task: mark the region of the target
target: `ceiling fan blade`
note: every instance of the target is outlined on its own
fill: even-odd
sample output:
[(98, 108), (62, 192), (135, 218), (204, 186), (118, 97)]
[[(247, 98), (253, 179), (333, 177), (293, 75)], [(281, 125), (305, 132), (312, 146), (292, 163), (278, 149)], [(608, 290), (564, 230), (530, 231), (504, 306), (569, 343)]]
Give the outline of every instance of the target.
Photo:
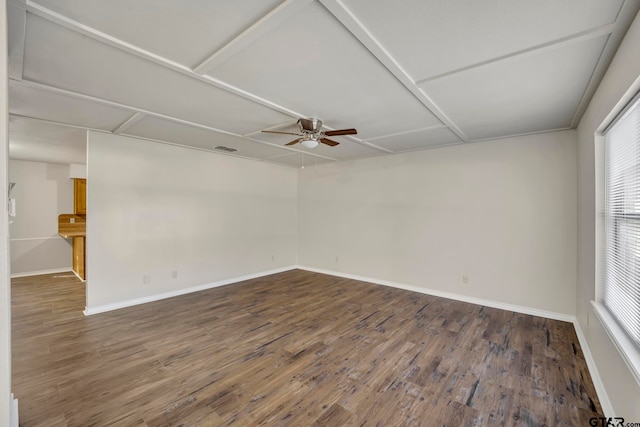
[(357, 130), (352, 128), (351, 129), (347, 129), (333, 130), (326, 131), (323, 133), (327, 136), (349, 135), (353, 135), (357, 134)]
[(339, 143), (335, 141), (331, 140), (327, 138), (320, 138), (319, 141), (326, 145), (333, 146), (339, 145)]
[(303, 140), (303, 138), (299, 138), (297, 139), (292, 141), (284, 145), (287, 146), (293, 145)]
[(267, 133), (281, 134), (294, 135), (300, 135), (297, 133), (286, 132), (274, 131), (262, 130), (262, 132)]

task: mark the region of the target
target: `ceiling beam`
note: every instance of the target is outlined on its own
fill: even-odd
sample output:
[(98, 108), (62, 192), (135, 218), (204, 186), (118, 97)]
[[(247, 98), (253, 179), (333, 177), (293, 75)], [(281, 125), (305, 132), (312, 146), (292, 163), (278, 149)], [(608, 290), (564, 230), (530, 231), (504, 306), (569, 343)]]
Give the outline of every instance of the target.
[(204, 74), (222, 63), (249, 45), (276, 28), (286, 20), (296, 14), (305, 7), (314, 1), (312, 0), (286, 0), (277, 7), (256, 22), (236, 37), (202, 61), (193, 67), (193, 71), (200, 74)]
[(499, 136), (495, 137), (488, 137), (484, 138), (476, 139), (472, 141), (474, 143), (487, 141), (491, 141), (503, 139), (522, 137), (532, 135), (550, 133), (564, 131), (573, 129), (568, 126), (567, 127), (563, 127), (533, 131)]
[(370, 138), (366, 141), (374, 141), (380, 139), (391, 137), (400, 136), (419, 132), (428, 130), (439, 129), (448, 128), (442, 124), (437, 124), (435, 125), (426, 127), (418, 129), (414, 129), (403, 131), (397, 132), (390, 134)]
[[(53, 93), (95, 103), (117, 108), (134, 113), (131, 117), (116, 129), (117, 130), (122, 127), (128, 128), (146, 116), (150, 116), (179, 124), (197, 128), (217, 133), (220, 133), (267, 145), (287, 151), (300, 152), (337, 162), (337, 159), (292, 148), (250, 138), (245, 138), (241, 135), (193, 122), (142, 109), (128, 105), (106, 100), (88, 95), (75, 92), (69, 90), (27, 80), (16, 80), (10, 79), (10, 82), (34, 89), (47, 91)], [(115, 133), (110, 130), (90, 128), (81, 126), (71, 125), (68, 126), (109, 133)], [(25, 116), (26, 117), (46, 121), (48, 120)], [(49, 121), (53, 123), (63, 124), (62, 123)], [(120, 129), (119, 133), (125, 132)], [(129, 136), (137, 137), (134, 134)]]
[[(26, 10), (42, 18), (99, 42), (110, 46), (210, 85), (297, 119), (305, 115), (248, 92), (208, 75), (199, 73), (183, 65), (153, 53), (97, 30), (51, 10), (30, 0), (25, 0)], [(206, 69), (221, 58), (227, 58), (275, 27), (280, 23), (314, 0), (288, 0), (266, 15), (247, 30), (230, 42), (231, 48), (224, 47), (218, 51), (224, 53), (213, 55), (198, 66)], [(82, 95), (96, 102), (100, 102), (159, 117), (183, 124), (241, 137), (240, 135), (157, 113), (147, 111), (98, 98)], [(392, 152), (354, 137), (349, 137), (352, 141), (384, 152)], [(252, 140), (268, 144), (266, 141)], [(288, 150), (291, 147), (279, 147)]]
[(75, 125), (63, 122), (54, 121), (26, 115), (11, 113), (10, 112), (9, 117), (21, 118), (49, 124), (59, 126), (77, 129), (97, 132), (104, 133), (112, 133), (103, 129), (93, 128), (85, 126)]
[(436, 104), (426, 93), (418, 88), (407, 72), (401, 66), (346, 6), (341, 0), (319, 0), (322, 5), (349, 31), (357, 38), (360, 42), (390, 73), (394, 75), (397, 80), (434, 115), (446, 126), (464, 142), (469, 142), (469, 138)]
[[(382, 152), (390, 154), (396, 153), (396, 151), (390, 150), (388, 149), (371, 143), (366, 140), (362, 140), (364, 141), (355, 141), (362, 145), (376, 150)], [(344, 136), (342, 137), (353, 139), (353, 137), (349, 136)]]
[[(227, 153), (204, 148), (185, 145), (172, 142), (131, 135), (123, 134), (122, 136), (132, 137), (138, 139), (145, 140), (157, 143), (168, 145), (220, 155), (224, 155), (233, 157), (237, 157), (249, 160), (274, 164), (281, 166), (296, 167), (291, 165), (284, 164), (273, 161), (271, 157), (264, 159), (259, 159), (252, 157), (243, 156), (238, 154)], [(101, 129), (91, 128), (83, 126), (74, 125), (67, 123), (54, 121), (28, 116), (11, 113), (9, 115), (10, 118), (21, 118), (54, 125), (76, 129), (101, 133), (112, 133)], [(327, 160), (336, 161), (337, 160), (322, 156), (313, 155), (313, 154), (296, 150), (288, 150), (311, 155), (316, 158), (319, 157)], [(281, 156), (289, 156), (295, 153), (285, 153)]]
[(541, 53), (561, 47), (604, 36), (610, 34), (615, 27), (615, 23), (611, 23), (577, 33), (558, 39), (518, 51), (514, 52), (477, 63), (418, 80), (414, 84), (420, 86), (425, 83), (445, 77), (489, 65), (517, 60)]
[(289, 116), (297, 118), (302, 117), (299, 113), (228, 84), (223, 83), (216, 79), (198, 73), (186, 66), (131, 44), (95, 29), (44, 7), (30, 0), (26, 0), (26, 5), (27, 11), (44, 19), (62, 26), (70, 30), (88, 37), (99, 42), (116, 48), (138, 57), (149, 61), (187, 76), (231, 93)]
[(617, 25), (617, 21), (620, 16), (626, 16), (629, 21), (633, 18), (633, 14), (624, 14), (621, 10), (631, 7), (629, 0), (625, 0), (618, 15), (614, 22), (580, 32), (558, 39), (495, 58), (429, 77), (413, 81), (409, 75), (385, 49), (347, 7), (341, 0), (319, 0), (324, 6), (409, 90), (427, 108), (459, 137), (466, 142), (471, 141), (455, 124), (419, 86), (427, 82), (473, 69), (501, 62), (511, 61), (568, 45), (609, 35), (605, 47), (573, 118), (571, 127), (575, 127), (587, 106), (589, 100), (593, 94), (612, 57), (615, 53), (615, 48), (618, 44), (630, 22), (625, 25)]
[(22, 79), (23, 75), (24, 57), (26, 34), (26, 7), (24, 3), (17, 0), (9, 0), (7, 3), (7, 18), (11, 23), (8, 27), (9, 34), (8, 37), (10, 43), (8, 47), (8, 74), (9, 78)]
[[(49, 124), (59, 126), (82, 130), (90, 131), (109, 134), (113, 132), (107, 130), (71, 124), (63, 122), (54, 121), (31, 116), (12, 113), (10, 113), (9, 117), (21, 118)], [(217, 154), (230, 155), (237, 157), (240, 157), (252, 160), (264, 161), (268, 161), (271, 157), (263, 160), (245, 156), (226, 153), (204, 148), (192, 146), (176, 143), (171, 141), (167, 141), (150, 138), (129, 134), (123, 132), (119, 135), (171, 145), (208, 152), (212, 152)], [(299, 150), (289, 147), (283, 147), (275, 144), (258, 141), (251, 139), (253, 141), (271, 146), (277, 148), (282, 148), (290, 153), (283, 153), (275, 157), (288, 156), (297, 153), (301, 153), (331, 161), (336, 162), (340, 160), (330, 157), (316, 154), (305, 151)]]
[(606, 41), (605, 45), (587, 85), (571, 122), (571, 128), (577, 127), (591, 100), (610, 64), (620, 44), (632, 22), (636, 13), (637, 7), (637, 3), (627, 0), (625, 0), (622, 5), (612, 25), (615, 25)]
[(146, 114), (139, 112), (135, 112), (134, 114), (122, 123), (117, 127), (110, 132), (114, 134), (119, 134), (124, 132), (135, 124), (141, 121), (146, 115)]
[[(225, 134), (237, 137), (241, 137), (241, 135), (231, 132), (215, 128), (190, 121), (143, 109), (129, 105), (107, 100), (97, 97), (56, 87), (51, 85), (35, 82), (27, 79), (19, 80), (10, 79), (10, 81), (16, 84), (35, 89), (42, 90), (53, 93), (70, 97), (117, 108), (134, 113), (138, 113), (155, 117), (176, 123), (211, 131)], [(104, 129), (107, 131), (112, 131)]]
[[(242, 154), (228, 153), (223, 151), (182, 144), (171, 141), (163, 140), (124, 133), (119, 135), (134, 138), (149, 141), (196, 150), (218, 154), (258, 161), (268, 162), (273, 157), (268, 157), (264, 159), (260, 159), (253, 157), (243, 156)], [(263, 143), (276, 148), (283, 148), (286, 150), (291, 152), (289, 153), (283, 153), (275, 157), (289, 156), (297, 153), (301, 153), (335, 162), (339, 161), (336, 159), (295, 149), (288, 147), (284, 147), (269, 143)], [(260, 144), (263, 142), (255, 141), (256, 143)]]

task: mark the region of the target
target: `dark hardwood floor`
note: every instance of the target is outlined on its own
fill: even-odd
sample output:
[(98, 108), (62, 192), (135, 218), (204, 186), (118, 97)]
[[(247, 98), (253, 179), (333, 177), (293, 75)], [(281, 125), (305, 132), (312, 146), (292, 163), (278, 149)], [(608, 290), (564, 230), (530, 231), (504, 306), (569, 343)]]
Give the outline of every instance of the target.
[(587, 426), (589, 418), (602, 413), (572, 324), (500, 310), (304, 271), (297, 270), (90, 317), (84, 317), (84, 285), (69, 273), (13, 279), (13, 390), (19, 400), (21, 426), (237, 426), (469, 426), (474, 425)]

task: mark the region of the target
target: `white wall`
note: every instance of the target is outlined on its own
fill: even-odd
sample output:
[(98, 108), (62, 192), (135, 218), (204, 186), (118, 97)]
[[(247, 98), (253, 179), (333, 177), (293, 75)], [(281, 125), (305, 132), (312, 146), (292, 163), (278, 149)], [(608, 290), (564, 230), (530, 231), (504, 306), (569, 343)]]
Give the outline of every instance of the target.
[(7, 53), (6, 0), (0, 0), (0, 52), (0, 186), (3, 190), (0, 199), (1, 206), (0, 211), (0, 425), (14, 427), (18, 425), (16, 409), (11, 394), (11, 296), (10, 285), (8, 213), (6, 208), (8, 199), (6, 190), (8, 186), (8, 145), (7, 70)]
[[(338, 163), (299, 171), (299, 265), (329, 270), (569, 315), (575, 314), (576, 253), (576, 136), (574, 131), (563, 131)], [(469, 275), (469, 284), (463, 284), (462, 275)]]
[[(296, 199), (296, 169), (113, 135), (90, 132), (88, 137), (87, 224), (87, 306), (90, 312), (103, 306), (180, 290), (213, 282), (258, 273), (296, 264), (296, 234), (297, 222)], [(143, 284), (144, 275), (149, 275), (150, 284)], [(178, 271), (177, 279), (172, 278), (172, 271)]]
[[(79, 164), (71, 163), (69, 166), (69, 177), (71, 178), (75, 178), (86, 179), (87, 174), (86, 173), (86, 164)], [(86, 154), (85, 152), (85, 156), (86, 158)]]
[(17, 214), (10, 225), (11, 249), (11, 274), (35, 273), (51, 270), (72, 270), (72, 251), (71, 240), (65, 240), (58, 235), (58, 215), (65, 213), (73, 213), (73, 181), (69, 177), (69, 165), (17, 160), (9, 160), (9, 180), (16, 183), (11, 195), (16, 201)]
[(577, 129), (578, 137), (578, 273), (577, 296), (577, 316), (587, 340), (613, 408), (617, 416), (622, 416), (629, 421), (640, 420), (640, 387), (636, 382), (594, 313), (590, 304), (595, 297), (596, 275), (596, 245), (596, 214), (595, 210), (596, 188), (594, 133), (604, 122), (626, 93), (627, 98), (631, 96), (630, 88), (635, 87), (635, 91), (640, 90), (640, 15), (637, 15), (627, 33)]

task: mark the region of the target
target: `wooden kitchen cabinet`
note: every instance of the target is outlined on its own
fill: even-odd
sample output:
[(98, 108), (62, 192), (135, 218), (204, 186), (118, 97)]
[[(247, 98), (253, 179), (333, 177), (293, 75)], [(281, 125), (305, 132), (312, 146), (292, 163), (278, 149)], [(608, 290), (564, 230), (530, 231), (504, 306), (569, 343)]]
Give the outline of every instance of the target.
[(83, 280), (86, 278), (85, 269), (85, 247), (86, 225), (86, 215), (62, 214), (58, 216), (58, 232), (60, 236), (66, 239), (72, 239), (73, 252), (72, 253), (72, 267), (74, 272)]
[(78, 215), (82, 215), (86, 214), (86, 179), (74, 178), (74, 214)]
[(85, 279), (85, 236), (78, 237), (73, 237), (73, 270), (81, 279)]
[(73, 252), (72, 253), (72, 267), (77, 276), (84, 280), (86, 277), (85, 267), (86, 219), (86, 179), (74, 178), (74, 214), (61, 214), (58, 218), (58, 232), (60, 236), (66, 239), (72, 239)]

